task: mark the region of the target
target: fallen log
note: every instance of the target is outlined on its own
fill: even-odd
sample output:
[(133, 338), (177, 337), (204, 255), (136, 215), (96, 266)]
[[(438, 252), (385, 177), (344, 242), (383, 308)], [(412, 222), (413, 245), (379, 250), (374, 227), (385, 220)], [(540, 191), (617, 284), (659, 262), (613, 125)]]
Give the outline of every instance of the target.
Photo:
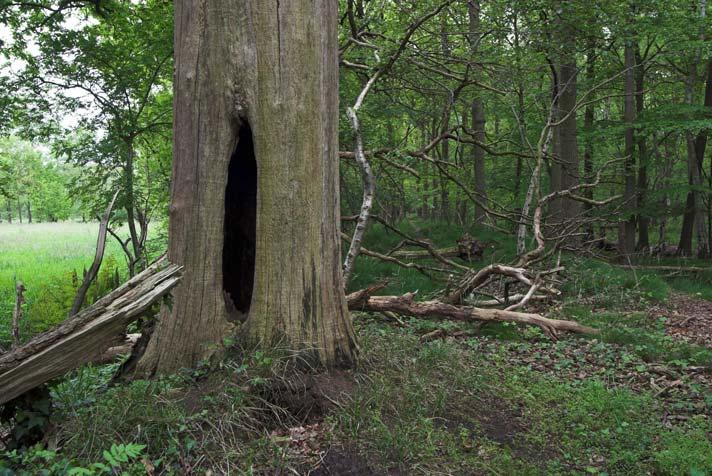
[(379, 289), (380, 284), (370, 288), (355, 292), (347, 296), (349, 311), (391, 312), (418, 317), (440, 317), (463, 321), (488, 321), (513, 322), (536, 326), (542, 329), (549, 337), (556, 339), (557, 331), (565, 331), (588, 334), (595, 334), (600, 332), (596, 329), (582, 325), (574, 321), (559, 320), (547, 318), (539, 314), (480, 308), (469, 306), (458, 306), (435, 300), (418, 302), (414, 300), (415, 293), (410, 293), (400, 296), (371, 296), (370, 294)]
[(35, 337), (22, 346), (0, 356), (0, 404), (5, 403), (33, 388), (45, 383), (83, 364), (97, 359), (123, 335), (128, 324), (141, 316), (155, 303), (167, 295), (180, 279), (182, 267), (170, 263), (165, 259), (161, 259), (142, 272), (56, 328)]

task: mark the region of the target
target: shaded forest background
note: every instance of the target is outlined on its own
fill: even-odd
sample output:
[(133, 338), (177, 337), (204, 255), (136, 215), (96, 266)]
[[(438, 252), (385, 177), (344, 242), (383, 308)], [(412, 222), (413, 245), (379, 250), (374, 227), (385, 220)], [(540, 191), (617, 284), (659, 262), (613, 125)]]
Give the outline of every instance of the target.
[[(393, 223), (414, 216), (451, 223), (481, 223), (511, 232), (517, 227), (539, 152), (543, 152), (542, 191), (556, 191), (591, 179), (602, 169), (602, 183), (587, 192), (595, 201), (622, 194), (605, 208), (585, 206), (564, 198), (551, 206), (550, 221), (576, 218), (586, 241), (610, 239), (629, 253), (652, 246), (671, 254), (707, 256), (710, 238), (710, 167), (705, 150), (712, 87), (707, 86), (709, 58), (706, 5), (687, 2), (594, 2), (586, 5), (570, 2), (417, 2), (345, 2), (341, 10), (341, 120), (342, 215), (351, 216), (361, 208), (361, 172), (351, 153), (352, 134), (345, 112), (373, 76), (378, 76), (360, 111), (364, 144), (377, 181), (374, 212)], [(144, 253), (141, 235), (146, 224), (165, 219), (170, 165), (171, 136), (172, 12), (168, 2), (114, 3), (92, 11), (4, 8), (3, 22), (15, 28), (3, 31), (3, 51), (8, 65), (3, 71), (3, 129), (8, 136), (1, 145), (2, 220), (53, 221), (69, 218), (92, 219), (120, 188), (118, 222), (130, 223), (129, 261)], [(43, 145), (34, 149), (19, 138)]]

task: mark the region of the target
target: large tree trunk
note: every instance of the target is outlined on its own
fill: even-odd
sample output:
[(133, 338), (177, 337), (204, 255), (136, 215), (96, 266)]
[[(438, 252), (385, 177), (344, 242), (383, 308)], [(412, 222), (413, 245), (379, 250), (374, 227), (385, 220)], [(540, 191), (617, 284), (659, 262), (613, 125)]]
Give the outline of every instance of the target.
[(337, 2), (330, 0), (259, 1), (255, 0), (179, 0), (175, 12), (174, 157), (169, 236), (169, 260), (185, 266), (184, 279), (176, 291), (171, 308), (165, 308), (137, 371), (144, 376), (191, 366), (212, 353), (242, 321), (240, 333), (250, 345), (283, 347), (298, 352), (315, 364), (327, 366), (349, 366), (355, 360), (355, 337), (344, 296), (339, 248), (338, 133)]
[[(572, 50), (572, 57), (567, 59), (566, 63), (561, 65), (559, 78), (560, 82), (560, 113), (562, 118), (568, 115), (559, 128), (561, 171), (561, 190), (569, 189), (579, 184), (579, 168), (576, 109), (577, 89), (577, 68), (573, 51), (575, 51), (575, 43), (569, 46)], [(579, 202), (565, 198), (562, 201), (562, 211), (563, 219), (567, 221), (576, 217), (579, 210)]]

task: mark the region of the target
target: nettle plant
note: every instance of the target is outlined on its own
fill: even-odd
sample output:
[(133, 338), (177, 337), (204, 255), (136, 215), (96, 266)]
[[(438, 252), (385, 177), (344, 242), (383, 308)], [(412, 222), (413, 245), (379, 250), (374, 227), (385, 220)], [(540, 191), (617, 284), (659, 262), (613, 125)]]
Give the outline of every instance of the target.
[[(92, 463), (86, 466), (77, 466), (56, 452), (42, 449), (39, 445), (25, 452), (20, 452), (16, 450), (0, 453), (0, 476), (8, 476), (38, 474), (50, 476), (56, 475), (79, 476), (114, 475), (136, 475), (145, 474), (151, 464), (144, 457), (145, 445), (131, 444), (114, 444), (102, 453), (102, 461)], [(24, 468), (19, 470), (12, 468)]]

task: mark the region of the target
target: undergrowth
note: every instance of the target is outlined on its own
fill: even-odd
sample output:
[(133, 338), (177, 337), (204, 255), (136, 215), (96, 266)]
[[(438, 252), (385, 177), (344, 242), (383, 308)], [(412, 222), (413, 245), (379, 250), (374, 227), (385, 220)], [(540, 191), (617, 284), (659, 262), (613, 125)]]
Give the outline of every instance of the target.
[[(508, 474), (712, 475), (712, 389), (687, 380), (669, 395), (649, 385), (659, 371), (686, 376), (686, 369), (712, 367), (712, 351), (666, 335), (666, 316), (653, 320), (646, 310), (664, 302), (675, 291), (706, 297), (712, 294), (709, 274), (680, 276), (628, 270), (607, 262), (563, 254), (562, 261), (567, 268), (561, 304), (543, 310), (549, 317), (573, 319), (602, 330), (596, 337), (568, 336), (554, 343), (537, 328), (524, 328), (510, 323), (474, 324), (403, 318), (397, 321), (379, 315), (355, 314), (363, 356), (359, 368), (348, 374), (354, 386), (327, 411), (302, 411), (296, 401), (310, 372), (296, 371), (289, 353), (234, 349), (225, 360), (151, 381), (111, 382), (116, 365), (79, 369), (52, 387), (54, 431), (49, 438), (53, 452), (41, 446), (0, 454), (0, 474), (202, 474), (209, 470), (216, 474), (305, 474), (333, 454), (365, 465), (372, 474)], [(425, 296), (442, 287), (444, 280), (361, 256), (350, 290), (361, 288), (380, 280), (388, 280), (387, 294), (418, 290)], [(513, 258), (513, 241), (495, 233), (414, 222), (403, 224), (408, 234), (431, 239), (436, 247), (451, 246), (464, 231), (488, 243), (482, 264)], [(402, 238), (374, 223), (363, 246), (386, 253)], [(435, 329), (466, 331), (470, 337), (422, 343), (419, 336)], [(314, 452), (295, 451), (290, 435), (295, 429), (307, 430)], [(674, 423), (667, 417), (675, 411), (688, 416)]]

